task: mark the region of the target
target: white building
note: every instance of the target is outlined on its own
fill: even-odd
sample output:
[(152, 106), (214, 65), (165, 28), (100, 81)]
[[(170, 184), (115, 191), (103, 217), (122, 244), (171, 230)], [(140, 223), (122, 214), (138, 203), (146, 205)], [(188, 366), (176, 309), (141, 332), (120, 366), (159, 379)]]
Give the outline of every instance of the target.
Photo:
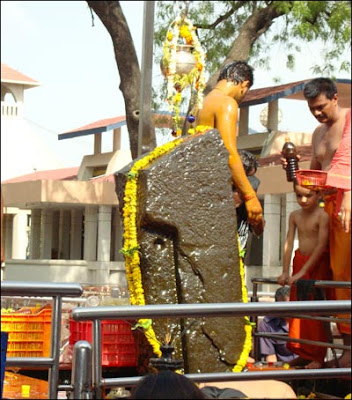
[[(94, 134), (95, 140), (91, 155), (84, 156), (80, 167), (63, 169), (59, 161), (45, 145), (46, 140), (38, 140), (41, 130), (23, 117), (24, 96), (23, 91), (27, 88), (37, 86), (39, 83), (2, 64), (1, 74), (2, 80), (2, 161), (7, 160), (2, 167), (2, 190), (5, 205), (3, 230), (5, 259), (4, 272), (4, 279), (13, 280), (93, 283), (97, 284), (110, 283), (118, 284), (125, 280), (123, 259), (119, 251), (121, 247), (121, 229), (120, 218), (117, 208), (118, 204), (111, 173), (118, 170), (131, 161), (130, 151), (120, 151), (121, 132), (120, 127), (125, 124), (125, 117), (98, 122), (93, 129), (108, 122), (113, 134), (112, 152), (101, 153), (101, 131)], [(68, 136), (74, 135), (71, 131)]]
[[(118, 200), (116, 195), (113, 174), (131, 161), (130, 151), (120, 151), (121, 127), (126, 124), (125, 115), (94, 122), (86, 126), (59, 135), (59, 139), (72, 139), (79, 136), (94, 135), (92, 154), (84, 156), (78, 168), (54, 169), (48, 166), (43, 171), (38, 171), (1, 182), (5, 205), (4, 237), (5, 241), (5, 267), (4, 278), (10, 280), (77, 282), (84, 284), (120, 284), (125, 282), (125, 272), (123, 258), (119, 251), (122, 245), (122, 226), (118, 209)], [(241, 149), (247, 149), (259, 156), (263, 154), (257, 175), (261, 182), (258, 193), (263, 205), (266, 224), (264, 233), (260, 239), (253, 238), (249, 246), (246, 271), (247, 284), (250, 288), (250, 277), (276, 277), (281, 273), (283, 244), (285, 239), (289, 213), (298, 207), (291, 184), (287, 182), (279, 160), (279, 153), (287, 135), (298, 146), (302, 159), (299, 168), (309, 168), (311, 133), (278, 131), (278, 103), (280, 98), (304, 100), (302, 93), (305, 81), (250, 91), (241, 106), (237, 146)], [(267, 131), (250, 134), (248, 127), (250, 106), (268, 102)], [(350, 106), (351, 81), (343, 80), (338, 82), (339, 99), (342, 106)], [(103, 153), (101, 143), (104, 132), (112, 132), (112, 151)], [(30, 232), (27, 252), (23, 232), (28, 228)], [(167, 124), (168, 118), (164, 115), (158, 126)], [(13, 114), (12, 119), (20, 118), (20, 114)], [(18, 95), (23, 105), (23, 96)], [(264, 291), (271, 287), (263, 287)]]

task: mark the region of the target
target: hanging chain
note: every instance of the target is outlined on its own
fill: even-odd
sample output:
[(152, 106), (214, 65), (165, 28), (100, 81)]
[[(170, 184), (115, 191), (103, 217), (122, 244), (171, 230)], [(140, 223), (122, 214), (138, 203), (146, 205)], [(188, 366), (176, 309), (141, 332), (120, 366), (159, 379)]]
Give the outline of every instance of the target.
[(175, 1), (174, 7), (174, 11), (175, 15), (176, 16), (180, 15), (182, 18), (186, 18), (188, 14), (190, 3), (190, 1)]

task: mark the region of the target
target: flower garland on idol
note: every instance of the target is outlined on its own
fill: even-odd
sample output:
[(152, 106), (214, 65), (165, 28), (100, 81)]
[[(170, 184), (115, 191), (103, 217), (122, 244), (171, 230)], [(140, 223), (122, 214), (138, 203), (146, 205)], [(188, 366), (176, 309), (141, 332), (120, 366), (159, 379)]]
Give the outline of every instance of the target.
[[(121, 251), (124, 254), (127, 280), (129, 289), (131, 305), (145, 305), (145, 300), (140, 265), (140, 261), (137, 225), (137, 199), (138, 179), (139, 171), (149, 166), (155, 160), (161, 156), (167, 154), (184, 141), (184, 138), (179, 138), (158, 147), (142, 158), (136, 161), (127, 175), (127, 179), (125, 187), (123, 212), (124, 234), (124, 245)], [(236, 364), (233, 368), (233, 372), (241, 372), (245, 366), (252, 346), (252, 325), (247, 316), (245, 319), (245, 339), (242, 352)], [(159, 357), (161, 356), (160, 341), (156, 338), (151, 319), (140, 319), (134, 328), (139, 327), (143, 328), (146, 337), (153, 349), (153, 352)], [(239, 257), (240, 265), (240, 273), (242, 292), (242, 299), (244, 303), (248, 302), (247, 292), (245, 284), (244, 273), (244, 265), (241, 257)], [(203, 126), (199, 126), (197, 132), (200, 134), (210, 128)]]
[[(173, 126), (172, 134), (177, 137), (181, 135), (181, 130), (179, 126), (181, 121), (180, 112), (180, 106), (182, 99), (182, 92), (187, 86), (191, 86), (191, 94), (193, 87), (196, 92), (196, 97), (194, 101), (194, 106), (198, 108), (202, 108), (203, 98), (203, 93), (205, 86), (205, 53), (200, 43), (196, 33), (196, 28), (188, 18), (179, 16), (176, 20), (172, 22), (167, 32), (163, 47), (163, 56), (161, 62), (163, 72), (167, 79), (167, 100), (169, 104), (169, 109), (172, 114)], [(195, 59), (195, 65), (189, 73), (181, 75), (177, 73), (177, 53), (180, 37), (183, 43), (191, 47), (191, 53)]]

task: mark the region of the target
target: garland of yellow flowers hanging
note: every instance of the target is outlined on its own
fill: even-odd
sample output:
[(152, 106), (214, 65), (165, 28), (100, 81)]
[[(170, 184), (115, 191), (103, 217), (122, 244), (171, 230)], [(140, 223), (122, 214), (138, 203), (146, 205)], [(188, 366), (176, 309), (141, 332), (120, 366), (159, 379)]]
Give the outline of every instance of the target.
[[(193, 88), (196, 92), (196, 97), (194, 101), (194, 107), (201, 109), (203, 101), (203, 93), (205, 86), (205, 54), (196, 33), (196, 28), (188, 18), (179, 16), (176, 20), (172, 22), (167, 32), (163, 47), (163, 56), (161, 62), (162, 71), (167, 79), (167, 100), (169, 104), (169, 109), (172, 114), (173, 125), (172, 136), (181, 136), (181, 130), (179, 126), (181, 120), (180, 115), (180, 106), (182, 99), (182, 91), (189, 86), (191, 87), (191, 97)], [(189, 72), (183, 73), (178, 73), (177, 56), (180, 49), (186, 45), (190, 50), (190, 52), (194, 59), (194, 66)], [(178, 42), (181, 37), (182, 44)]]
[[(140, 170), (146, 168), (155, 160), (159, 157), (170, 152), (177, 146), (185, 140), (180, 138), (156, 148), (146, 156), (135, 162), (127, 176), (127, 181), (125, 187), (123, 212), (124, 234), (124, 245), (121, 251), (124, 254), (127, 280), (130, 294), (130, 300), (132, 305), (145, 305), (145, 300), (140, 267), (139, 245), (137, 235), (137, 201), (138, 175)], [(245, 331), (245, 340), (241, 354), (232, 372), (241, 372), (245, 366), (251, 349), (252, 341), (252, 327), (248, 317), (244, 317), (246, 322), (244, 327)], [(153, 349), (153, 352), (159, 357), (161, 356), (160, 343), (157, 339), (153, 328), (151, 319), (140, 319), (135, 327), (142, 327), (146, 337)], [(240, 272), (242, 292), (242, 299), (245, 304), (248, 300), (244, 276), (244, 265), (240, 257)], [(195, 129), (195, 133), (200, 134), (211, 128), (206, 126), (199, 126)]]

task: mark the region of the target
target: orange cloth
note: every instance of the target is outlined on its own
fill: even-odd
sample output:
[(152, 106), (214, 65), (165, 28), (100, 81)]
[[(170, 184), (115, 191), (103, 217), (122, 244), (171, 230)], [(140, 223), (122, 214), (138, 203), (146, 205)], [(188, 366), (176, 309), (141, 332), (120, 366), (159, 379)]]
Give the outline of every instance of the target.
[[(329, 337), (328, 332), (322, 321), (295, 318), (289, 319), (289, 337), (294, 338), (302, 339), (325, 342), (329, 342)], [(327, 348), (303, 343), (288, 342), (286, 347), (296, 354), (307, 360), (314, 360), (323, 363), (326, 354)], [(329, 254), (327, 250), (319, 260), (302, 278), (308, 280), (331, 280), (331, 271), (329, 265)], [(296, 250), (293, 262), (293, 275), (300, 271), (310, 256), (303, 256), (298, 249)], [(292, 285), (290, 293), (290, 301), (297, 301), (296, 285)], [(330, 293), (327, 292), (327, 298), (331, 297)]]
[(329, 168), (327, 175), (326, 185), (340, 189), (347, 190), (351, 190), (351, 111), (350, 109), (346, 116), (343, 132), (342, 138), (338, 148), (335, 153), (331, 162), (330, 170)]
[[(334, 281), (351, 282), (351, 232), (347, 233), (343, 230), (340, 219), (337, 217), (335, 212), (338, 195), (336, 194), (332, 194), (324, 196), (325, 210), (330, 217), (329, 226), (329, 236), (330, 258), (330, 263)], [(335, 294), (334, 298), (338, 300), (351, 300), (351, 289), (334, 289)], [(351, 328), (350, 324), (344, 323), (338, 323), (337, 326), (340, 332), (340, 333), (351, 334)], [(339, 315), (339, 317), (350, 318), (350, 315)]]

